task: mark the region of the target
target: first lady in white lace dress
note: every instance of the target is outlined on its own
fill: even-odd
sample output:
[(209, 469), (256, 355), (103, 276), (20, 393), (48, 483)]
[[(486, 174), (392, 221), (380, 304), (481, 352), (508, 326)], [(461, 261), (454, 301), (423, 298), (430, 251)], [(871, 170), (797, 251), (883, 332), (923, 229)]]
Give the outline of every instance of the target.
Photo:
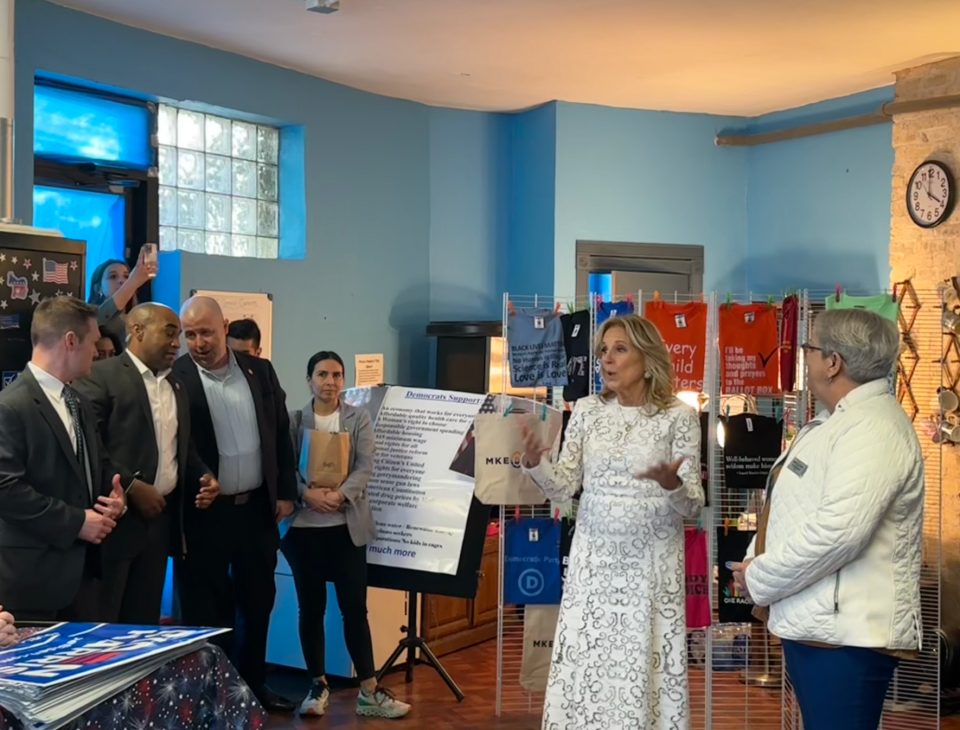
[(563, 449), (555, 464), (544, 457), (547, 449), (531, 430), (525, 430), (524, 468), (552, 501), (568, 500), (583, 486), (546, 693), (543, 730), (683, 730), (689, 727), (683, 517), (696, 517), (704, 503), (699, 464), (700, 430), (697, 413), (674, 397), (674, 375), (668, 352), (657, 329), (644, 318), (633, 315), (606, 321), (597, 336), (597, 350), (604, 386), (602, 394), (577, 401), (568, 426)]

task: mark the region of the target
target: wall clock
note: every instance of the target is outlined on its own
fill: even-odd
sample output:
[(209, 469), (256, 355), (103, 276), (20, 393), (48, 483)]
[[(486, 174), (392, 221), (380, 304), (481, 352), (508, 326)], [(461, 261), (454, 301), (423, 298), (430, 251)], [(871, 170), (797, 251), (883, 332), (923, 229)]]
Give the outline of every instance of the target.
[(911, 177), (907, 189), (906, 203), (909, 214), (916, 225), (925, 228), (932, 228), (947, 220), (952, 212), (955, 201), (955, 183), (952, 173), (944, 164), (936, 161), (926, 161), (917, 168)]

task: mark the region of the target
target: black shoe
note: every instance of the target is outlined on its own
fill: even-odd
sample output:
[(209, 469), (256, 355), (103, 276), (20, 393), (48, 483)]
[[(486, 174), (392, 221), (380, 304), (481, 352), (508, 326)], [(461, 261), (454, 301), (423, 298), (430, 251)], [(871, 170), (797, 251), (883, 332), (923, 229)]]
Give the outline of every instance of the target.
[(268, 713), (277, 713), (286, 714), (293, 713), (296, 708), (295, 703), (277, 694), (265, 685), (258, 688), (253, 688), (254, 694), (260, 703)]

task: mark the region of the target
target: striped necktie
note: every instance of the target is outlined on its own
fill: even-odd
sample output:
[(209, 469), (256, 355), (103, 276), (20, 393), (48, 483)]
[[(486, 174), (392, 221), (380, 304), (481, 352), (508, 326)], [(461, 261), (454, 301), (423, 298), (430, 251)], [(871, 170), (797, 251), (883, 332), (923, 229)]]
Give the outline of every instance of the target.
[(74, 389), (68, 385), (63, 388), (62, 395), (69, 411), (72, 419), (76, 443), (76, 458), (82, 466), (84, 463), (85, 447), (81, 414), (78, 395)]

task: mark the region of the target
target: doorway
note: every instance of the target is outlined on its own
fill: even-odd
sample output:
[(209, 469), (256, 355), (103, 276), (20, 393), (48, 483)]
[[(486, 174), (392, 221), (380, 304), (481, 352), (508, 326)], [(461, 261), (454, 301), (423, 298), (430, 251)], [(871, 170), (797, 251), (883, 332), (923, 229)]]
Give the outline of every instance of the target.
[(703, 293), (703, 273), (704, 251), (703, 246), (576, 241), (576, 295), (579, 302), (591, 295), (601, 295), (605, 301), (615, 301), (640, 291), (649, 292), (658, 291), (664, 299), (669, 299), (674, 293), (683, 299)]

